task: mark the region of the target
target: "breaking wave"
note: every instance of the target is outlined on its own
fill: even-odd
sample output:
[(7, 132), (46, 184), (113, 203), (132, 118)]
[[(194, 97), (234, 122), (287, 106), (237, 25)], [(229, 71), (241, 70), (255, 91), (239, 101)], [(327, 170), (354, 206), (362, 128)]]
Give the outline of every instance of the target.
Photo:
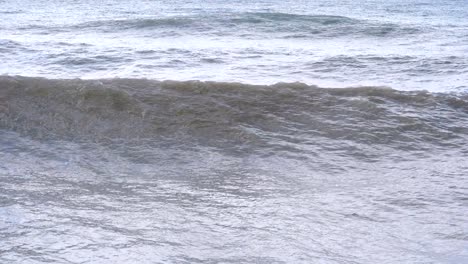
[(278, 144), (293, 150), (305, 145), (320, 142), (368, 145), (417, 150), (435, 147), (461, 147), (468, 137), (468, 96), (461, 94), (436, 94), (423, 91), (405, 92), (383, 87), (333, 88), (321, 88), (300, 83), (280, 83), (268, 86), (233, 83), (190, 81), (158, 81), (142, 79), (60, 80), (37, 78), (2, 76), (0, 80), (0, 128), (17, 131), (32, 137), (90, 141), (122, 140), (126, 142), (137, 142), (145, 139), (160, 142), (171, 140), (201, 143), (217, 147), (271, 147)]

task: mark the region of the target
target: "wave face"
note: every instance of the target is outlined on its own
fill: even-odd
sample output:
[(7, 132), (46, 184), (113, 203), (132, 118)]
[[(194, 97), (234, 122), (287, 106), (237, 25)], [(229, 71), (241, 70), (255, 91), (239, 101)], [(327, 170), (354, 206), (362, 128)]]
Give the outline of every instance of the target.
[(420, 150), (440, 146), (463, 147), (467, 132), (468, 97), (464, 95), (448, 94), (434, 94), (426, 92), (401, 92), (389, 88), (371, 87), (328, 89), (297, 83), (282, 83), (266, 86), (231, 83), (190, 81), (186, 82), (168, 81), (160, 82), (141, 79), (60, 80), (18, 77), (1, 77), (0, 82), (2, 101), (2, 127), (25, 133), (34, 137), (53, 137), (82, 140), (122, 139), (129, 140), (173, 138), (204, 142), (223, 148), (227, 145), (235, 146), (285, 148), (298, 151), (305, 145), (312, 144), (318, 140), (333, 142), (351, 142), (355, 144), (378, 145), (396, 148)]
[(246, 12), (244, 13), (229, 13), (198, 15), (184, 15), (168, 17), (128, 19), (115, 19), (92, 21), (64, 26), (35, 24), (28, 25), (21, 29), (26, 30), (57, 31), (95, 31), (104, 33), (115, 32), (123, 32), (154, 31), (170, 35), (191, 34), (195, 32), (199, 34), (234, 35), (238, 34), (238, 37), (255, 39), (260, 35), (281, 34), (279, 38), (297, 38), (308, 39), (312, 37), (317, 38), (337, 38), (352, 35), (356, 37), (401, 37), (423, 33), (423, 28), (400, 25), (393, 23), (355, 19), (343, 16), (317, 15), (305, 15), (269, 12)]

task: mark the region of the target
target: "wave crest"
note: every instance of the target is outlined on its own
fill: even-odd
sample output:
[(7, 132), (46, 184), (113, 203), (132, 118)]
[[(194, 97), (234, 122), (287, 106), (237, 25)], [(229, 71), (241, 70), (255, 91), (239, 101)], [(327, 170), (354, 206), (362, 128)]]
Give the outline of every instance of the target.
[(127, 19), (115, 19), (92, 21), (66, 26), (54, 26), (53, 28), (34, 25), (27, 26), (21, 29), (38, 29), (58, 31), (64, 31), (89, 30), (110, 33), (114, 32), (148, 30), (171, 35), (172, 36), (181, 34), (181, 30), (188, 34), (212, 34), (216, 35), (225, 34), (231, 35), (237, 32), (245, 37), (249, 37), (249, 32), (263, 33), (271, 35), (272, 33), (281, 34), (285, 38), (333, 37), (340, 37), (352, 35), (358, 36), (387, 37), (394, 37), (421, 33), (422, 29), (413, 27), (368, 20), (363, 20), (342, 16), (320, 15), (312, 15), (281, 13), (246, 12), (244, 13), (232, 13), (210, 14), (192, 16), (150, 17)]
[(468, 95), (434, 94), (422, 91), (414, 92), (403, 92), (381, 87), (335, 88), (321, 88), (300, 83), (283, 83), (267, 86), (232, 83), (189, 81), (156, 81), (140, 79), (66, 80), (0, 76), (0, 127), (22, 132), (32, 136), (97, 141), (108, 139), (116, 140), (169, 139), (200, 141), (218, 146), (229, 144), (266, 145), (281, 142), (285, 144), (312, 144), (319, 139), (338, 140), (368, 144), (386, 144), (419, 148), (421, 144), (452, 145), (461, 140), (466, 140), (468, 133)]

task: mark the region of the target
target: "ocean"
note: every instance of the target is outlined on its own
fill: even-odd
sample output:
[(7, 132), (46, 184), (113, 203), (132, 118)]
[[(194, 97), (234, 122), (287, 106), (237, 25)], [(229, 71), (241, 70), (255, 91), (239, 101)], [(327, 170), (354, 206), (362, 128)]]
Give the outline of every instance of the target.
[(181, 1), (0, 0), (0, 263), (416, 263), (468, 263), (468, 2), (464, 0), (388, 0), (339, 1), (217, 0)]

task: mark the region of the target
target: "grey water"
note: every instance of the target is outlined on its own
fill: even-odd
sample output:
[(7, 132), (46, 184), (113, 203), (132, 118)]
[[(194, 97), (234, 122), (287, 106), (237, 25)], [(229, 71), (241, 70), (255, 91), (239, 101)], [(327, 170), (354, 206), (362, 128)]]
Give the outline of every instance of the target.
[(468, 35), (468, 4), (466, 0), (390, 0), (339, 1), (333, 0), (308, 1), (294, 0), (243, 0), (227, 1), (213, 0), (191, 1), (172, 1), (135, 0), (125, 1), (105, 0), (100, 1), (22, 0), (9, 1), (3, 0), (0, 5), (0, 74), (39, 76), (54, 78), (104, 78), (123, 77), (180, 80), (232, 81), (245, 83), (266, 84), (297, 81), (328, 87), (339, 87), (363, 85), (389, 86), (396, 89), (442, 91), (467, 90), (468, 68), (467, 49)]
[(0, 263), (468, 263), (468, 2), (464, 0), (446, 1), (282, 1), (270, 0), (248, 1), (86, 1), (4, 1), (0, 0)]

